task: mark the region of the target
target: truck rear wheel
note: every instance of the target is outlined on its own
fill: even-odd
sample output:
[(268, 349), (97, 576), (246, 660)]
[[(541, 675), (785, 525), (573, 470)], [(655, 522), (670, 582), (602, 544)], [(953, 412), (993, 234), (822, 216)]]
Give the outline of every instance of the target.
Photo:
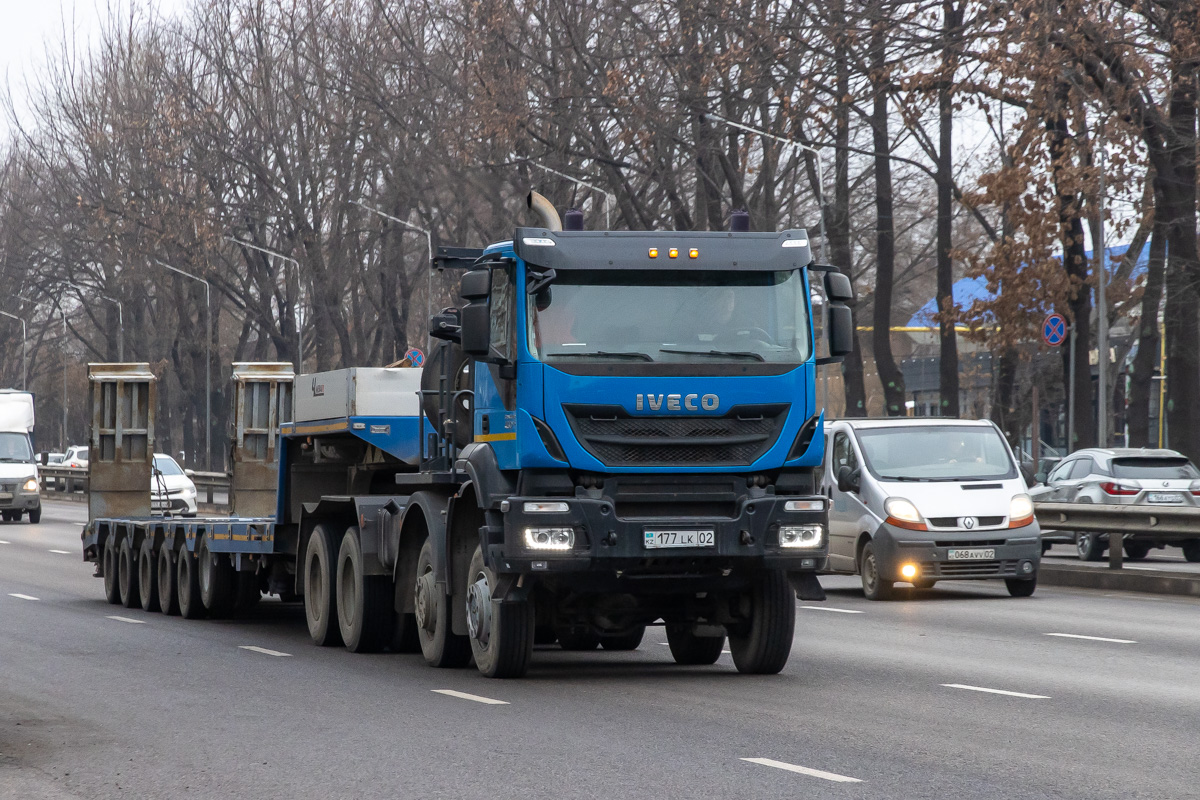
[(308, 629), (313, 642), (320, 646), (336, 646), (342, 643), (338, 622), (336, 594), (336, 565), (333, 528), (320, 523), (313, 530), (306, 549), (304, 570), (305, 608)]
[(209, 548), (207, 535), (201, 541), (197, 557), (200, 595), (202, 603), (209, 616), (216, 619), (228, 617), (232, 612), (237, 599), (236, 589), (237, 574), (226, 556), (213, 554)]
[(347, 649), (353, 652), (377, 652), (385, 646), (393, 633), (394, 617), (393, 606), (394, 594), (391, 580), (386, 576), (366, 576), (364, 572), (359, 527), (351, 526), (344, 534), (338, 555), (337, 572), (337, 610), (340, 633)]
[(205, 608), (201, 599), (199, 583), (197, 559), (184, 545), (178, 553), (176, 576), (177, 598), (181, 616), (186, 619), (202, 619), (205, 615)]
[(129, 609), (140, 606), (136, 570), (130, 536), (124, 536), (121, 541), (118, 552), (118, 587), (121, 605)]
[(156, 566), (152, 540), (149, 536), (144, 538), (140, 548), (137, 567), (139, 592), (142, 609), (148, 612), (158, 612), (160, 608), (156, 579)]
[(171, 559), (171, 544), (169, 540), (163, 542), (159, 549), (157, 559), (157, 588), (161, 611), (168, 615), (176, 615), (180, 614), (179, 600), (177, 592), (175, 567)]
[(452, 632), (449, 606), (450, 598), (438, 589), (432, 558), (432, 544), (427, 538), (422, 547), (418, 558), (415, 581), (415, 614), (419, 643), (424, 658), (430, 666), (450, 668), (466, 666), (471, 657), (471, 649), (467, 637), (456, 635)]
[(118, 562), (117, 551), (113, 536), (110, 534), (106, 541), (101, 555), (103, 572), (103, 581), (105, 597), (108, 602), (115, 605), (120, 603), (120, 597), (118, 585)]
[(690, 624), (667, 623), (666, 627), (669, 649), (676, 663), (682, 665), (712, 665), (718, 660), (725, 646), (725, 636), (707, 637), (696, 636)]
[(492, 591), (496, 584), (496, 575), (484, 562), (481, 547), (477, 547), (471, 560), (467, 577), (467, 618), (471, 650), (480, 673), (491, 678), (514, 678), (523, 676), (528, 670), (533, 647), (535, 620), (534, 605), (527, 600), (494, 603)]
[(626, 633), (613, 635), (609, 634), (601, 635), (600, 644), (605, 650), (618, 651), (632, 651), (638, 648), (644, 636), (646, 628), (642, 626), (638, 626)]
[(785, 572), (778, 570), (767, 570), (762, 573), (749, 594), (750, 620), (728, 636), (733, 663), (741, 674), (775, 674), (783, 669), (790, 655), (794, 633), (795, 617), (795, 596)]

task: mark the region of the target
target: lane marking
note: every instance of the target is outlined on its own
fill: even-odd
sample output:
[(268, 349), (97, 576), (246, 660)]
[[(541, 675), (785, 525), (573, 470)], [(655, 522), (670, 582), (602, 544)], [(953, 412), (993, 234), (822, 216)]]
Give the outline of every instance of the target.
[(1009, 696), (1031, 699), (1052, 699), (1048, 696), (1025, 693), (959, 684), (940, 684), (945, 687)]
[(277, 657), (291, 657), (291, 654), (256, 646), (239, 646), (239, 649), (242, 649), (267, 655)]
[(144, 620), (139, 620), (122, 616), (110, 615), (106, 615), (106, 618), (130, 624), (146, 624)]
[(860, 614), (865, 613), (864, 611), (821, 606), (801, 605), (801, 609), (851, 614)]
[(70, 554), (70, 551), (63, 550), (57, 549), (51, 549), (47, 551), (55, 554)]
[(4, 540), (0, 540), (0, 545), (8, 545), (11, 543), (8, 541)]
[(741, 758), (741, 760), (822, 779), (834, 782), (847, 783), (859, 783), (864, 781), (857, 778), (805, 767), (765, 758)]
[(1129, 644), (1137, 643), (1137, 640), (1131, 640), (1083, 635), (1064, 633), (1046, 633), (1047, 636), (1076, 639), (1114, 643)]
[(39, 598), (19, 593), (9, 593), (9, 596), (20, 599), (32, 601), (37, 601)]
[(432, 692), (461, 699), (469, 700), (485, 704), (498, 705), (506, 705), (511, 704), (505, 701), (489, 698), (448, 689), (434, 689)]

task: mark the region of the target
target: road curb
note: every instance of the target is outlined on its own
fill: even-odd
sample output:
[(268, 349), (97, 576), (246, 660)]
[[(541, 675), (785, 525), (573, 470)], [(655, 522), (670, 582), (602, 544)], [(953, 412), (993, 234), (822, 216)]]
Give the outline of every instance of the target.
[(1044, 560), (1038, 572), (1040, 584), (1046, 585), (1183, 596), (1200, 597), (1200, 575), (1186, 574), (1161, 570), (1113, 570), (1102, 568), (1045, 564)]

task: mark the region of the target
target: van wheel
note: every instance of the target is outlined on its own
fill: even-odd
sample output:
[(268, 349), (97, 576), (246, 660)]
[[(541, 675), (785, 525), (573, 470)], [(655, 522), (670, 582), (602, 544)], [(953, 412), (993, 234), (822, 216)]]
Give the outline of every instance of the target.
[(28, 519), (31, 524), (36, 524), (40, 523), (42, 513), (42, 509), (40, 505), (28, 511)]
[(894, 583), (882, 577), (872, 542), (867, 542), (864, 546), (860, 561), (861, 580), (865, 597), (870, 600), (877, 601), (883, 601), (890, 600), (894, 594)]
[(669, 649), (676, 663), (682, 665), (712, 665), (718, 660), (725, 646), (726, 636), (706, 637), (696, 636), (690, 624), (667, 623), (666, 627)]
[(1005, 581), (1008, 591), (1012, 597), (1029, 597), (1033, 595), (1036, 589), (1037, 583), (1036, 574), (1033, 578), (1025, 579), (1018, 579), (1006, 578)]
[(438, 589), (432, 561), (432, 545), (427, 538), (419, 554), (414, 585), (417, 630), (421, 651), (427, 663), (435, 667), (452, 668), (465, 666), (471, 659), (471, 648), (467, 637), (454, 634), (451, 629), (450, 598)]
[(931, 589), (934, 587), (937, 581), (932, 579), (916, 579), (911, 582), (914, 589), (926, 590)]

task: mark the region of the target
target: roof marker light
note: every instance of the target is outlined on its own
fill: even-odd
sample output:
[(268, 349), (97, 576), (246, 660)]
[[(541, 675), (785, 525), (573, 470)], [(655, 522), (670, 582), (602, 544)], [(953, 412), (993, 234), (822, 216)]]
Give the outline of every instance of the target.
[(689, 257), (694, 259), (699, 257), (699, 250), (696, 248), (691, 248), (689, 251)]
[(557, 246), (552, 238), (539, 237), (523, 237), (523, 243), (527, 246), (550, 247)]
[(806, 247), (810, 242), (806, 239), (787, 239), (782, 242), (782, 247), (787, 248)]
[(649, 248), (649, 258), (658, 258), (658, 248)]
[(678, 258), (678, 248), (669, 248), (668, 254), (670, 258)]

